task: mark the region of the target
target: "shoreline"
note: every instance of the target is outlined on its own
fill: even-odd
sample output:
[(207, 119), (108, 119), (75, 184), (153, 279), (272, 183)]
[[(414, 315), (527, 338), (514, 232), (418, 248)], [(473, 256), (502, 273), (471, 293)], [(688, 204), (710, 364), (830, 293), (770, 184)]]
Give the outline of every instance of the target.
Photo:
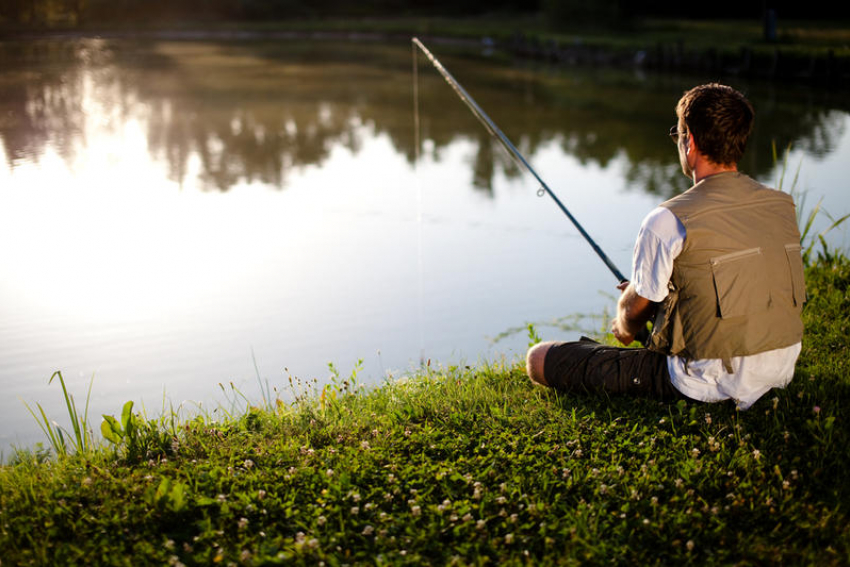
[(562, 394), (530, 384), (520, 364), (506, 361), (471, 367), (427, 368), (416, 378), (362, 391), (353, 376), (305, 395), (289, 407), (268, 399), (224, 420), (167, 416), (152, 421), (132, 412), (132, 403), (100, 429), (112, 442), (55, 458), (43, 449), (18, 453), (11, 464), (0, 466), (0, 545), (5, 561), (18, 565), (87, 563), (117, 565), (300, 564), (413, 565), (646, 563), (720, 565), (734, 563), (843, 565), (850, 556), (850, 485), (842, 474), (850, 464), (850, 454), (843, 450), (850, 438), (845, 412), (850, 395), (846, 338), (850, 259), (826, 250), (806, 271), (809, 300), (803, 312), (806, 334), (793, 381), (786, 388), (770, 391), (745, 413), (735, 410), (734, 402), (669, 404), (629, 398)]
[(538, 31), (522, 32), (503, 22), (491, 24), (486, 21), (461, 22), (456, 29), (446, 22), (413, 19), (399, 22), (394, 20), (278, 22), (263, 23), (241, 22), (227, 24), (175, 25), (156, 27), (112, 26), (58, 29), (0, 30), (0, 41), (61, 40), (93, 38), (102, 39), (156, 41), (258, 41), (281, 40), (404, 42), (415, 36), (430, 43), (450, 45), (483, 53), (559, 66), (583, 66), (629, 68), (665, 73), (694, 73), (731, 76), (770, 81), (850, 88), (850, 47), (837, 45), (815, 46), (785, 42), (730, 42), (724, 47), (689, 43), (680, 37), (663, 38), (637, 33), (586, 35)]

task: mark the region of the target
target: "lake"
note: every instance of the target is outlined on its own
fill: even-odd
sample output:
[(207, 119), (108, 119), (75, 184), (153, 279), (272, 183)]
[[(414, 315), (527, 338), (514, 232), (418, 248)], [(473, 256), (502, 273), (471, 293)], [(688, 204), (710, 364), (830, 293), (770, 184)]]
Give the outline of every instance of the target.
[[(62, 425), (68, 420), (58, 384), (47, 385), (53, 371), (60, 370), (80, 407), (93, 378), (90, 412), (96, 430), (102, 413), (117, 414), (128, 399), (154, 418), (170, 407), (213, 414), (231, 407), (234, 387), (256, 404), (262, 402), (261, 382), (284, 400), (292, 400), (289, 379), (324, 386), (335, 372), (369, 386), (400, 377), (424, 363), (434, 367), (515, 358), (525, 354), (528, 322), (546, 339), (572, 339), (601, 328), (616, 304), (616, 279), (554, 204), (491, 137), (424, 57), (418, 57), (421, 156), (416, 160), (411, 45), (406, 42), (347, 42), (298, 39), (213, 41), (62, 38), (0, 42), (0, 381), (7, 393), (0, 401), (0, 448), (28, 446), (45, 439), (23, 403), (39, 404)], [(817, 204), (836, 217), (850, 211), (843, 175), (850, 155), (850, 95), (825, 88), (748, 82), (728, 77), (674, 76), (619, 70), (543, 66), (428, 41), (429, 47), (507, 135), (621, 271), (630, 273), (633, 241), (643, 216), (661, 201), (688, 188), (667, 130), (675, 123), (673, 107), (684, 90), (704, 81), (723, 80), (747, 93), (756, 108), (758, 123), (740, 168), (762, 182), (796, 187), (805, 192), (804, 213)], [(771, 145), (791, 149), (784, 178)], [(846, 227), (828, 234), (830, 245), (847, 247)], [(816, 230), (830, 222), (820, 214)]]

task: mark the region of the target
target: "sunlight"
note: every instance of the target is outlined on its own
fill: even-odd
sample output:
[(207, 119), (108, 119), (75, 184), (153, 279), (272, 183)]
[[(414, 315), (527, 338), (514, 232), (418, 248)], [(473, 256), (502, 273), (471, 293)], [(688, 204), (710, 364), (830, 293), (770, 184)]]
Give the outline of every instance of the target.
[(49, 145), (42, 155), (3, 171), (3, 205), (0, 209), (0, 240), (14, 245), (0, 247), (0, 261), (4, 266), (4, 287), (18, 305), (44, 314), (62, 312), (65, 319), (92, 324), (114, 319), (143, 320), (153, 312), (179, 312), (188, 305), (211, 301), (253, 270), (251, 263), (257, 260), (251, 237), (256, 234), (254, 208), (264, 206), (255, 199), (236, 204), (233, 198), (212, 199), (196, 187), (200, 166), (197, 159), (190, 160), (189, 177), (182, 187), (167, 178), (167, 165), (150, 155), (147, 139), (146, 107), (133, 104), (131, 115), (120, 118), (101, 92), (86, 88), (83, 103), (85, 109), (84, 136), (78, 139), (74, 160), (66, 161)]

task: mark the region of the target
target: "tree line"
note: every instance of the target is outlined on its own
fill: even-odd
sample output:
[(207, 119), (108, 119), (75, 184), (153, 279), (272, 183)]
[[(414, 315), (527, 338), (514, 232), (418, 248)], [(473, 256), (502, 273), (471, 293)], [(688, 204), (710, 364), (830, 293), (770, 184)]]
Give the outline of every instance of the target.
[(553, 26), (584, 25), (590, 23), (603, 27), (626, 24), (640, 17), (723, 18), (747, 19), (762, 18), (770, 9), (784, 19), (808, 19), (833, 20), (850, 16), (850, 4), (831, 0), (810, 0), (804, 3), (781, 0), (763, 0), (747, 2), (732, 0), (715, 0), (710, 6), (669, 0), (474, 0), (362, 0), (355, 2), (344, 0), (3, 0), (0, 4), (0, 24), (19, 24), (33, 27), (72, 26), (117, 23), (151, 23), (185, 21), (250, 20), (365, 17), (442, 16), (471, 16), (489, 14), (542, 13)]

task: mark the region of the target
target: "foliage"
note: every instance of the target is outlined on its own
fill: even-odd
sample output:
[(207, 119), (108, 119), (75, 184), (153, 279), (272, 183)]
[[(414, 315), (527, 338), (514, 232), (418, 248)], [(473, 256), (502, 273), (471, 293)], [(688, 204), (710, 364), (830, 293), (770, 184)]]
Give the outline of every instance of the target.
[(150, 458), (166, 454), (171, 446), (173, 433), (162, 427), (162, 422), (145, 420), (141, 415), (132, 413), (134, 403), (128, 400), (123, 407), (120, 422), (110, 415), (104, 415), (101, 430), (104, 439), (114, 445), (123, 455), (127, 461), (133, 463), (138, 462), (144, 458)]
[(66, 456), (69, 452), (68, 442), (70, 441), (75, 452), (85, 454), (93, 449), (91, 429), (88, 420), (88, 412), (93, 376), (89, 386), (85, 408), (81, 416), (78, 410), (73, 395), (69, 394), (61, 372), (57, 371), (51, 377), (48, 383), (52, 383), (57, 376), (60, 383), (74, 435), (70, 435), (67, 430), (48, 419), (41, 405), (37, 403), (36, 406), (40, 412), (38, 416), (29, 405), (24, 402), (28, 410), (47, 437), (51, 447), (57, 455)]
[[(357, 368), (346, 378), (331, 368), (336, 380), (324, 388), (293, 382), (293, 388), (304, 392), (295, 403), (248, 411), (218, 422), (203, 416), (184, 420), (168, 431), (171, 447), (133, 462), (103, 445), (45, 460), (43, 453), (18, 453), (13, 463), (0, 469), (0, 546), (5, 564), (257, 564), (568, 564), (846, 564), (850, 558), (850, 485), (843, 474), (850, 466), (846, 409), (849, 401), (847, 332), (850, 324), (850, 262), (844, 255), (819, 253), (807, 270), (809, 300), (803, 312), (807, 332), (795, 379), (787, 388), (767, 394), (747, 412), (738, 412), (732, 402), (711, 405), (680, 402), (672, 405), (641, 400), (560, 394), (530, 384), (520, 364), (506, 361), (474, 367), (424, 368), (370, 390), (356, 384)], [(126, 445), (129, 431), (146, 427), (127, 404), (120, 420), (107, 420), (110, 433)]]
[[(850, 212), (836, 219), (828, 211), (821, 209), (822, 197), (818, 202), (807, 214), (804, 213), (806, 197), (805, 192), (799, 189), (798, 185), (800, 169), (802, 164), (802, 159), (796, 170), (790, 187), (786, 190), (793, 198), (797, 206), (797, 220), (801, 234), (802, 256), (804, 265), (809, 265), (812, 258), (812, 253), (816, 244), (820, 243), (822, 248), (821, 254), (830, 255), (829, 249), (824, 238), (828, 233), (840, 226), (850, 218)], [(781, 162), (781, 167), (777, 185), (777, 190), (784, 190), (785, 181), (791, 147), (790, 143), (784, 152)], [(810, 234), (816, 218), (820, 213), (829, 218), (830, 224), (815, 234)], [(772, 141), (772, 149), (774, 164), (780, 164), (775, 141)]]
[[(666, 0), (654, 0), (637, 3), (627, 0), (596, 2), (592, 0), (471, 0), (412, 2), (408, 0), (372, 0), (354, 3), (340, 0), (14, 0), (7, 0), (0, 5), (0, 19), (26, 25), (51, 26), (77, 26), (82, 24), (122, 22), (136, 24), (142, 23), (187, 21), (194, 22), (228, 19), (239, 20), (289, 20), (297, 18), (338, 18), (355, 17), (378, 18), (406, 16), (458, 16), (541, 13), (552, 23), (569, 25), (573, 27), (589, 24), (598, 27), (607, 27), (639, 18), (658, 17), (700, 20), (720, 14), (734, 14), (736, 18), (760, 22), (764, 15), (764, 5), (754, 3), (743, 7), (731, 0), (721, 0), (710, 12), (688, 4)], [(846, 6), (825, 0), (815, 0), (814, 3), (771, 2), (770, 7), (776, 9), (783, 19), (836, 18), (850, 14)]]
[(609, 28), (623, 25), (631, 20), (632, 6), (626, 0), (616, 1), (600, 2), (592, 0), (575, 0), (567, 2), (560, 0), (543, 0), (543, 10), (549, 22), (556, 28), (575, 28), (579, 26), (591, 26), (599, 28)]

